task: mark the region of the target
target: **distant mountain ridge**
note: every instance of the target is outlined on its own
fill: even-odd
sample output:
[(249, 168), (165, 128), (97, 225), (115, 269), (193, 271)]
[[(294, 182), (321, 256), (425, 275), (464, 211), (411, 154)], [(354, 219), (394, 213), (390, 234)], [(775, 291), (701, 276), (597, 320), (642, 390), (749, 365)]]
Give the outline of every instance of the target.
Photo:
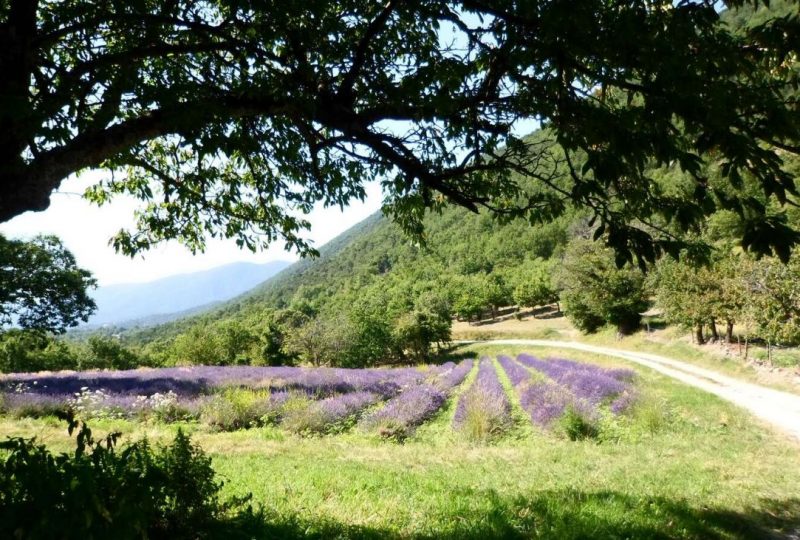
[(261, 284), (291, 264), (287, 261), (272, 261), (263, 264), (244, 262), (233, 263), (198, 272), (180, 274), (144, 283), (119, 284), (100, 287), (91, 293), (99, 308), (87, 324), (93, 327), (126, 323), (135, 326), (161, 323), (209, 308), (219, 303), (235, 297)]

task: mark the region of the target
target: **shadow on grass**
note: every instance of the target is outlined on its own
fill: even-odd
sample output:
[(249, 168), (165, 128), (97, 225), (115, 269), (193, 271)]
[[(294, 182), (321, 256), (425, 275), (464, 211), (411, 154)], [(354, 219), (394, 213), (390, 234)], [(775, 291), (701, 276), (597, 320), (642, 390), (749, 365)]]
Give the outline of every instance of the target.
[(471, 345), (466, 343), (465, 343), (457, 344), (452, 344), (448, 347), (440, 350), (435, 356), (431, 356), (428, 362), (434, 364), (442, 364), (448, 362), (448, 361), (457, 362), (467, 359), (476, 358), (476, 353), (473, 351), (464, 350)]
[(591, 493), (569, 490), (539, 492), (531, 498), (502, 499), (492, 490), (484, 494), (489, 509), (461, 514), (455, 511), (447, 524), (441, 525), (442, 529), (418, 534), (401, 534), (397, 532), (330, 521), (306, 521), (299, 518), (289, 519), (262, 517), (232, 524), (220, 538), (330, 539), (394, 539), (407, 538), (430, 539), (438, 538), (474, 540), (490, 538), (522, 539), (527, 538), (620, 538), (653, 539), (682, 538), (705, 539), (740, 538), (744, 539), (795, 538), (800, 530), (800, 498), (777, 501), (764, 501), (761, 509), (741, 513), (722, 509), (693, 507), (682, 501), (655, 497), (634, 497), (610, 491)]

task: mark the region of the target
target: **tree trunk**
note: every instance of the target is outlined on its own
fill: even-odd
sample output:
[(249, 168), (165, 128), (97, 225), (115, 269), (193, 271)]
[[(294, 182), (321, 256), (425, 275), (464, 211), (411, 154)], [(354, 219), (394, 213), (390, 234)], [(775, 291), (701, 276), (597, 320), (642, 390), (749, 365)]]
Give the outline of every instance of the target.
[(705, 338), (703, 334), (703, 325), (698, 323), (695, 329), (695, 336), (697, 344), (701, 345), (705, 344)]
[(749, 351), (749, 337), (746, 337), (745, 340), (745, 345), (744, 360), (746, 361), (748, 357)]
[(711, 333), (711, 342), (714, 343), (718, 342), (719, 338), (719, 335), (716, 326), (716, 322), (714, 318), (712, 318), (709, 325), (709, 329)]
[(729, 344), (732, 342), (733, 338), (734, 321), (733, 321), (729, 319), (727, 320), (726, 321), (726, 339)]

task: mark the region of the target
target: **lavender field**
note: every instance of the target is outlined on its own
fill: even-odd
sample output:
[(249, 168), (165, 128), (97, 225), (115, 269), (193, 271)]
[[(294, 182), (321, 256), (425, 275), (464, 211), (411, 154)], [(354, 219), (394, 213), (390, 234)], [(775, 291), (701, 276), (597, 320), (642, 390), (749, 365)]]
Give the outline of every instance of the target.
[[(0, 378), (0, 406), (4, 415), (15, 417), (41, 417), (68, 410), (85, 419), (98, 418), (202, 422), (214, 430), (227, 431), (275, 424), (295, 433), (328, 433), (351, 429), (400, 440), (411, 436), (419, 426), (435, 417), (457, 393), (451, 428), (477, 439), (487, 439), (511, 429), (513, 403), (517, 403), (537, 428), (549, 429), (566, 414), (576, 415), (586, 422), (596, 422), (601, 414), (622, 415), (637, 401), (633, 370), (611, 369), (564, 359), (540, 359), (524, 353), (515, 358), (502, 355), (495, 361), (489, 358), (414, 367), (365, 369), (231, 366), (227, 367), (183, 367), (133, 370), (11, 374)], [(499, 378), (503, 372), (514, 389), (508, 393)], [(465, 383), (472, 370), (477, 373)]]

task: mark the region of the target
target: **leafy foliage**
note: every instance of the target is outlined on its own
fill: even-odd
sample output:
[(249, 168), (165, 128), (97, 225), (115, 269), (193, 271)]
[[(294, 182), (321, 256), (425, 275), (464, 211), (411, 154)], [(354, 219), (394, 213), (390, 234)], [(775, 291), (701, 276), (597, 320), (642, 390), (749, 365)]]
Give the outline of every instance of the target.
[[(120, 173), (88, 192), (100, 204), (123, 192), (142, 201), (137, 230), (120, 232), (113, 242), (123, 251), (131, 254), (172, 237), (201, 250), (208, 235), (228, 237), (251, 249), (280, 239), (303, 254), (314, 253), (301, 234), (307, 223), (300, 217), (318, 203), (341, 206), (363, 197), (365, 180), (381, 180), (389, 211), (403, 228), (421, 238), (425, 212), (449, 201), (474, 210), (483, 206), (502, 219), (521, 217), (532, 224), (550, 221), (575, 207), (588, 208), (621, 260), (653, 261), (661, 252), (677, 253), (684, 241), (669, 230), (689, 231), (722, 206), (740, 215), (744, 225), (740, 239), (751, 251), (786, 257), (799, 235), (739, 188), (743, 177), (751, 175), (764, 195), (785, 204), (798, 194), (792, 178), (783, 165), (782, 154), (799, 152), (797, 102), (790, 90), (797, 84), (798, 20), (796, 12), (757, 9), (761, 1), (730, 0), (725, 7), (749, 7), (755, 14), (742, 25), (726, 24), (713, 1), (637, 0), (629, 3), (543, 1), (534, 3), (429, 1), (376, 3), (368, 0), (329, 2), (191, 0), (157, 3), (140, 0), (92, 4), (11, 0), (0, 3), (0, 63), (3, 67), (0, 146), (0, 220), (47, 207), (50, 195), (64, 178), (83, 169), (100, 167)], [(686, 174), (692, 189), (682, 194), (663, 192), (651, 174), (652, 168), (673, 164)], [(521, 121), (536, 121), (549, 128), (534, 140), (514, 135)], [(711, 163), (720, 170), (720, 184), (710, 186), (705, 169)]]
[(97, 442), (88, 427), (69, 418), (69, 433), (77, 432), (75, 453), (55, 455), (32, 439), (12, 438), (0, 444), (6, 455), (0, 465), (0, 531), (3, 537), (50, 538), (194, 538), (211, 537), (221, 521), (233, 512), (241, 512), (246, 499), (223, 501), (218, 497), (222, 484), (216, 481), (210, 459), (179, 430), (171, 446), (155, 449), (145, 441), (128, 444), (121, 448), (117, 447), (118, 433), (113, 433)]
[(69, 327), (77, 325), (81, 321), (86, 321), (96, 308), (94, 301), (87, 295), (87, 288), (95, 286), (95, 281), (89, 272), (78, 267), (74, 257), (55, 236), (39, 236), (30, 241), (9, 240), (0, 234), (0, 325), (15, 324), (25, 328), (62, 333)]
[(645, 275), (637, 269), (630, 267), (616, 268), (613, 251), (601, 247), (588, 240), (576, 239), (571, 243), (562, 263), (558, 278), (559, 285), (562, 290), (561, 298), (565, 305), (566, 316), (580, 329), (586, 332), (592, 332), (605, 324), (613, 324), (621, 333), (628, 333), (637, 329), (640, 321), (640, 313), (646, 310), (648, 306), (647, 296), (644, 287)]
[(16, 372), (49, 370), (74, 369), (78, 368), (79, 358), (76, 346), (63, 341), (59, 341), (40, 332), (13, 329), (0, 333), (0, 372)]

